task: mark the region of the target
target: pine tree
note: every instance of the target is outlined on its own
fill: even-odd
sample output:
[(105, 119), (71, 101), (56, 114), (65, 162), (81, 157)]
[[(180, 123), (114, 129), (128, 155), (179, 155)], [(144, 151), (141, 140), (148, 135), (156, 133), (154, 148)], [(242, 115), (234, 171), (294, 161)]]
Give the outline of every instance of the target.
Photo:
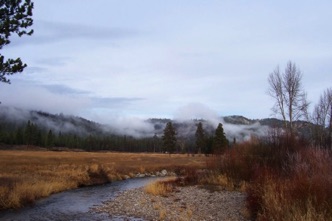
[(54, 136), (52, 130), (49, 130), (47, 135), (46, 137), (46, 141), (45, 143), (46, 147), (50, 147), (54, 146), (55, 137)]
[(176, 150), (176, 144), (177, 140), (176, 137), (176, 132), (171, 122), (168, 122), (164, 130), (164, 134), (162, 138), (163, 144), (163, 151), (168, 152), (171, 154), (172, 153)]
[(16, 140), (16, 144), (20, 145), (24, 144), (24, 136), (23, 129), (20, 127), (19, 127), (16, 132), (16, 138), (15, 136)]
[(219, 122), (217, 129), (216, 129), (214, 138), (213, 143), (213, 152), (216, 154), (221, 154), (225, 152), (227, 148), (228, 145), (228, 141), (226, 137), (223, 129), (223, 125), (220, 123)]
[(196, 133), (195, 131), (196, 143), (196, 151), (194, 152), (199, 153), (200, 153), (204, 152), (206, 155), (206, 145), (205, 132), (203, 128), (203, 126), (201, 122), (199, 122), (197, 126)]
[[(23, 0), (1, 0), (0, 3), (0, 50), (2, 50), (4, 46), (10, 44), (10, 38), (12, 34), (16, 34), (20, 37), (24, 35), (31, 35), (34, 31), (28, 29), (33, 23), (32, 15), (33, 3), (29, 0), (21, 1)], [(0, 56), (0, 82), (10, 83), (9, 79), (6, 77), (13, 74), (22, 72), (27, 65), (22, 62), (20, 58), (12, 59), (11, 58), (7, 59), (3, 56), (1, 51)]]
[(30, 122), (30, 119), (27, 123), (26, 127), (25, 128), (25, 132), (24, 136), (26, 144), (25, 142), (25, 144), (29, 145), (33, 145), (32, 144), (34, 140), (34, 127), (33, 123)]
[(42, 146), (43, 144), (42, 133), (38, 126), (33, 123), (29, 120), (25, 128), (24, 134), (25, 144), (28, 145), (35, 145)]

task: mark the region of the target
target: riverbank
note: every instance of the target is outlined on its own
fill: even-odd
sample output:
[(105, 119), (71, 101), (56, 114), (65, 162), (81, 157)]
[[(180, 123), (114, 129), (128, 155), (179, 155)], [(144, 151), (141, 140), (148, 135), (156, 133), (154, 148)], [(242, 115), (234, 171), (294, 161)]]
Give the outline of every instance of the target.
[(125, 191), (120, 194), (113, 200), (105, 202), (103, 206), (93, 208), (91, 211), (101, 213), (107, 213), (112, 218), (121, 218), (125, 221), (127, 217), (133, 217), (138, 219), (149, 220), (219, 220), (242, 221), (249, 220), (245, 218), (247, 215), (245, 204), (246, 194), (244, 193), (233, 191), (226, 191), (217, 186), (200, 186), (196, 185), (192, 186), (176, 187), (176, 189), (166, 197), (160, 196), (156, 196), (146, 193), (143, 188), (141, 188)]
[(90, 210), (93, 206), (102, 205), (102, 203), (113, 198), (121, 192), (132, 189), (142, 187), (151, 182), (153, 182), (163, 178), (151, 177), (146, 177), (144, 178), (134, 178), (126, 180), (113, 182), (105, 185), (92, 186), (66, 191), (52, 195), (52, 196), (37, 201), (34, 206), (16, 210), (0, 211), (0, 220), (3, 221), (46, 221), (44, 220), (53, 221), (110, 221), (108, 214), (95, 213), (91, 213)]
[(162, 173), (163, 170), (178, 172), (183, 169), (190, 168), (198, 169), (206, 167), (206, 158), (203, 156), (190, 157), (184, 154), (173, 154), (133, 153), (97, 152), (63, 152), (45, 151), (41, 150), (37, 151), (15, 150), (0, 150), (0, 210), (17, 209), (32, 204), (37, 200), (48, 196), (55, 193), (80, 187), (101, 184), (136, 177), (141, 177), (154, 174), (158, 175), (156, 172)]

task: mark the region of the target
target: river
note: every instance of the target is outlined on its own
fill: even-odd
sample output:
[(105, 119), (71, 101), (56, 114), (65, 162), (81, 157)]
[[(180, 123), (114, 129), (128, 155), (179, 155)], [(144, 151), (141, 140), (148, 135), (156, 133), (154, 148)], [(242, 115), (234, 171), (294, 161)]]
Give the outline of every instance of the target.
[[(119, 193), (123, 191), (141, 187), (154, 180), (159, 178), (135, 178), (123, 181), (119, 181), (108, 184), (98, 186), (86, 187), (54, 194), (47, 198), (37, 201), (33, 206), (13, 211), (8, 211), (0, 213), (0, 220), (3, 221), (71, 221), (75, 220), (80, 221), (98, 221), (111, 220), (116, 221), (123, 220), (123, 218), (111, 218), (106, 214), (95, 213), (90, 211), (92, 207), (100, 205), (104, 202), (114, 198)], [(139, 220), (141, 219), (128, 218), (127, 220)]]

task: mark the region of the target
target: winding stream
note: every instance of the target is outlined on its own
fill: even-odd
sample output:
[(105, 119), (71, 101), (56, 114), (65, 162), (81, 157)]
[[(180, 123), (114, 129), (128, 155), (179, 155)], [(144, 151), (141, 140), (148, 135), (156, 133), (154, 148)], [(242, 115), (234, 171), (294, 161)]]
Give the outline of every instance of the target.
[[(123, 181), (119, 181), (109, 184), (99, 186), (87, 187), (55, 194), (47, 198), (37, 201), (34, 206), (15, 211), (9, 211), (0, 213), (0, 220), (5, 221), (70, 221), (74, 220), (85, 221), (96, 220), (100, 221), (109, 220), (124, 220), (119, 218), (114, 218), (112, 219), (106, 214), (95, 213), (88, 210), (92, 207), (100, 205), (104, 202), (113, 198), (122, 191), (141, 187), (154, 180), (159, 178), (136, 178), (134, 179), (130, 179)], [(130, 220), (138, 220), (136, 219), (127, 219)]]

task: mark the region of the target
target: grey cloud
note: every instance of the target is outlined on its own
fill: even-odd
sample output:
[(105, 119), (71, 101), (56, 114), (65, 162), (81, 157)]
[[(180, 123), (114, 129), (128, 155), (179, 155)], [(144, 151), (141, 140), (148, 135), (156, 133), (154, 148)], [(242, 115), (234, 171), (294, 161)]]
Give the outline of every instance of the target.
[(88, 95), (90, 93), (87, 91), (74, 89), (66, 86), (65, 85), (53, 84), (51, 85), (41, 85), (41, 87), (43, 87), (52, 93), (59, 94), (63, 94), (80, 95), (84, 95), (84, 94)]
[(137, 33), (132, 30), (128, 30), (120, 28), (105, 28), (78, 24), (62, 23), (58, 22), (42, 21), (37, 24), (37, 28), (44, 29), (49, 31), (54, 34), (55, 37), (64, 38), (89, 38), (98, 39), (121, 38), (131, 36)]
[(51, 66), (62, 66), (66, 64), (68, 62), (73, 60), (72, 58), (68, 57), (47, 57), (49, 58), (38, 59), (37, 62), (44, 65)]
[(50, 92), (54, 94), (69, 95), (73, 95), (86, 96), (90, 101), (92, 107), (104, 108), (111, 107), (118, 107), (125, 106), (137, 101), (145, 100), (144, 98), (134, 97), (103, 97), (93, 96), (90, 91), (76, 89), (63, 85), (54, 84), (50, 85), (39, 85), (42, 87), (46, 89)]
[(80, 39), (96, 41), (104, 40), (104, 41), (127, 38), (138, 35), (138, 31), (134, 30), (119, 28), (101, 27), (93, 26), (78, 24), (64, 23), (60, 22), (42, 21), (36, 20), (34, 26), (33, 25), (34, 33), (32, 36), (18, 39), (18, 37), (13, 37), (11, 46), (17, 46), (23, 44), (38, 44), (36, 45), (54, 43), (75, 39), (76, 40)]
[(42, 67), (32, 66), (33, 67), (28, 66), (24, 71), (29, 74), (44, 72), (48, 69)]
[(3, 85), (0, 89), (0, 100), (4, 105), (17, 107), (25, 109), (40, 110), (52, 113), (57, 113), (62, 112), (68, 114), (79, 114), (90, 110), (101, 109), (109, 110), (117, 113), (136, 104), (136, 103), (146, 99), (138, 97), (100, 97), (87, 90), (77, 89), (69, 86), (57, 84), (41, 84), (40, 82), (28, 80), (17, 80), (11, 85)]
[(146, 99), (142, 98), (134, 97), (131, 98), (123, 97), (106, 97), (108, 98), (93, 97), (92, 99), (91, 97), (92, 105), (92, 106), (104, 108), (102, 107), (116, 107), (125, 106), (137, 101), (141, 101)]

